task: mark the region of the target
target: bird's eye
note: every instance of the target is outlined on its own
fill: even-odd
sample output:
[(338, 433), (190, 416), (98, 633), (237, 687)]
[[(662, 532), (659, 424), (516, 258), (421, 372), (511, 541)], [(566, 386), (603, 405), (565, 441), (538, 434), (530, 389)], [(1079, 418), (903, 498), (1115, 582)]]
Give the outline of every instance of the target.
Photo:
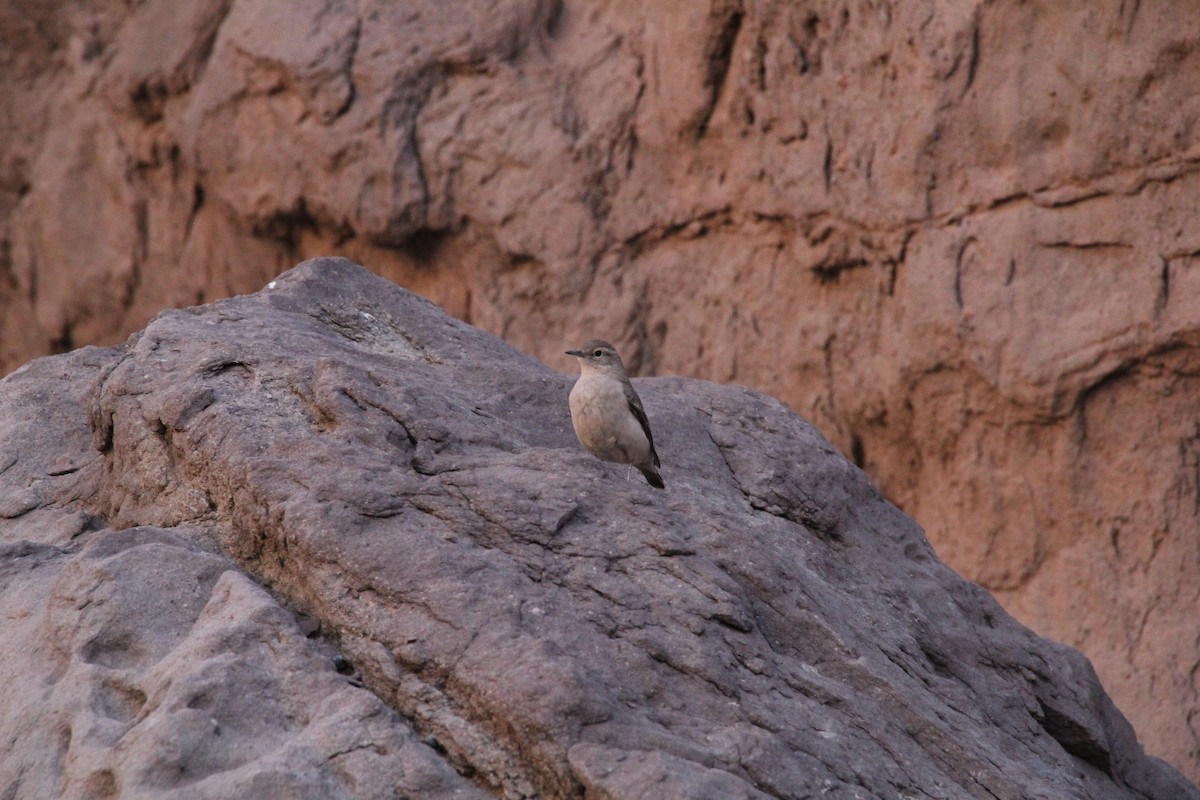
[(598, 358), (603, 356), (605, 352), (601, 349), (597, 349), (593, 351), (593, 356)]

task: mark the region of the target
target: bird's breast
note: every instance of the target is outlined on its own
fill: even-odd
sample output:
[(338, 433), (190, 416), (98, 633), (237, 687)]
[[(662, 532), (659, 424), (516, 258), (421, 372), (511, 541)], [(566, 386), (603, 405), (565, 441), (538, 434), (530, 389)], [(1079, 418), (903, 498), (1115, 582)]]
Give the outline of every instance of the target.
[(629, 409), (623, 384), (616, 379), (581, 375), (570, 393), (569, 402), (574, 430), (582, 444), (599, 459), (623, 463), (642, 463), (649, 457), (649, 442), (639, 422)]

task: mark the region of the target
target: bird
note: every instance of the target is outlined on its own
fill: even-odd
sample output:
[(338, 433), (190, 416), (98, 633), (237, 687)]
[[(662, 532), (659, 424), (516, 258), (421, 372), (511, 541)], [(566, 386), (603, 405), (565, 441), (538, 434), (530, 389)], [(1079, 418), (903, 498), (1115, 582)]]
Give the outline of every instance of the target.
[(579, 440), (590, 453), (601, 460), (632, 465), (640, 471), (650, 485), (665, 490), (665, 484), (658, 470), (661, 464), (655, 448), (648, 418), (640, 398), (627, 377), (621, 357), (613, 345), (604, 340), (594, 339), (565, 354), (576, 357), (580, 365), (580, 375), (568, 396), (573, 427)]

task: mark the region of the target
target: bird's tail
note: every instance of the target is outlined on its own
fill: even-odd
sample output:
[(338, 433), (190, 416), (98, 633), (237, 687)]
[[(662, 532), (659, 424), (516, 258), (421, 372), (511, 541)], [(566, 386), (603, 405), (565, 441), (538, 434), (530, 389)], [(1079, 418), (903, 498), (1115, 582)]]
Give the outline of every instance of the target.
[(661, 489), (665, 489), (665, 483), (660, 475), (654, 467), (638, 467), (638, 468), (651, 486)]

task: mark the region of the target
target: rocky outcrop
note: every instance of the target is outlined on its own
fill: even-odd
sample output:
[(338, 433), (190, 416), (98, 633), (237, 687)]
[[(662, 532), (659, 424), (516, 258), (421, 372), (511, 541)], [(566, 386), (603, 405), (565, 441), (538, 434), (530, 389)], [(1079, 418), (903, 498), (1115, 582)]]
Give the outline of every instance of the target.
[(218, 0), (128, 3), (8, 1), (0, 11), (0, 367), (11, 370), (31, 356), (119, 340), (162, 310), (252, 290), (308, 255), (346, 254), (564, 370), (563, 344), (599, 335), (616, 341), (636, 372), (697, 376), (764, 389), (809, 418), (925, 527), (939, 554), (1036, 630), (1084, 650), (1151, 749), (1200, 779), (1200, 646), (1195, 637), (1200, 531), (1198, 236), (1193, 220), (1200, 194), (1200, 19), (1169, 0), (1000, 4), (968, 0), (935, 3), (739, 2), (642, 3), (475, 0), (471, 3)]
[(746, 389), (677, 378), (643, 380), (637, 386), (655, 426), (668, 492), (656, 490), (584, 452), (572, 435), (565, 398), (572, 380), (344, 259), (309, 261), (250, 296), (162, 314), (120, 348), (83, 350), (34, 362), (0, 382), (0, 604), (5, 610), (0, 738), (0, 795), (7, 797), (383, 797), (758, 797), (1200, 798), (1200, 791), (1142, 749), (1082, 655), (1020, 627), (988, 594), (941, 565), (918, 528), (808, 424), (775, 401)]

